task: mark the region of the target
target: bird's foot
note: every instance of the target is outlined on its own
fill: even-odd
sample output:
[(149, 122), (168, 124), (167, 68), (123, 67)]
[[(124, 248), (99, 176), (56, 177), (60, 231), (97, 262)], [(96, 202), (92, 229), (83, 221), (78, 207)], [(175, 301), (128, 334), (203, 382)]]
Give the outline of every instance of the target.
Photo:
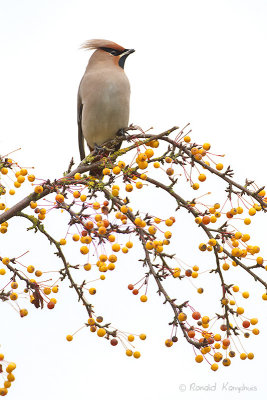
[(116, 136), (123, 138), (126, 138), (127, 130), (129, 128), (122, 128), (121, 130), (120, 128), (116, 134)]
[(116, 135), (119, 139), (123, 139), (129, 141), (129, 137), (133, 138), (134, 137), (130, 132), (130, 131), (134, 131), (138, 130), (139, 131), (143, 134), (145, 133), (142, 129), (142, 128), (137, 125), (130, 124), (128, 127), (120, 129), (117, 133)]
[(93, 153), (96, 155), (104, 155), (106, 152), (106, 148), (100, 145), (97, 145), (95, 142), (94, 147)]

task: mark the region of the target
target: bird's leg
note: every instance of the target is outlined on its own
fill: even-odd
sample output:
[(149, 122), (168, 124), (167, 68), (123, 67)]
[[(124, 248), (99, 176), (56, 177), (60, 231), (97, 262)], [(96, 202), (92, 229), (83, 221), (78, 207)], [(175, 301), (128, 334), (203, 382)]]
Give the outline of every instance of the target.
[(120, 128), (116, 134), (116, 136), (117, 136), (121, 137), (126, 138), (127, 130), (129, 128), (121, 128), (121, 130)]
[(118, 131), (116, 135), (117, 136), (121, 137), (126, 140), (128, 140), (128, 136), (130, 135), (129, 131), (138, 130), (142, 132), (140, 133), (145, 133), (142, 129), (142, 128), (136, 125), (130, 124), (129, 127), (123, 128)]
[(97, 155), (104, 155), (106, 150), (106, 148), (100, 145), (97, 145), (95, 142), (94, 146), (94, 150), (92, 151)]

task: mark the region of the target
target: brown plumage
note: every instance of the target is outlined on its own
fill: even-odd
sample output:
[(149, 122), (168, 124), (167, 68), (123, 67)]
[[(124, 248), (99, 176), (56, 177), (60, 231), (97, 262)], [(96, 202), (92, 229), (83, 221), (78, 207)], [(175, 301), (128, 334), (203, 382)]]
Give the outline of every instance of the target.
[(129, 122), (129, 113), (130, 87), (128, 79), (124, 71), (124, 63), (128, 55), (135, 51), (132, 49), (127, 49), (111, 41), (98, 39), (94, 39), (86, 42), (81, 47), (85, 49), (95, 50), (90, 59), (83, 77), (80, 84), (78, 94), (78, 123), (79, 145), (81, 159), (85, 159), (84, 142), (84, 138), (91, 151), (97, 146), (100, 146), (107, 141), (112, 140), (120, 130), (127, 127)]

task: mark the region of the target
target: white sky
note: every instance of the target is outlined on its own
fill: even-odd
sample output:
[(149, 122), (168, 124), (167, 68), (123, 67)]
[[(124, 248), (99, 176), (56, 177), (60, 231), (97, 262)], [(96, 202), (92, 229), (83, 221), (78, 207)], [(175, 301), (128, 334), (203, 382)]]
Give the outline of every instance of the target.
[[(127, 1), (37, 0), (10, 0), (0, 5), (0, 37), (1, 49), (0, 80), (0, 149), (1, 155), (21, 146), (17, 157), (24, 166), (35, 166), (36, 176), (57, 178), (66, 168), (72, 155), (78, 163), (76, 116), (76, 92), (90, 54), (78, 49), (81, 43), (92, 38), (103, 38), (115, 41), (128, 48), (135, 48), (136, 52), (127, 59), (125, 69), (131, 83), (132, 92), (130, 121), (146, 129), (153, 125), (157, 133), (174, 125), (182, 126), (190, 121), (193, 131), (193, 140), (200, 143), (211, 142), (215, 153), (225, 154), (241, 180), (246, 177), (256, 179), (259, 184), (267, 183), (265, 166), (267, 122), (266, 118), (267, 68), (266, 44), (267, 36), (267, 3), (263, 0), (203, 0)], [(241, 395), (221, 390), (222, 382), (237, 386), (244, 384), (258, 387), (252, 398), (261, 398), (266, 391), (264, 338), (266, 334), (266, 305), (259, 300), (263, 291), (255, 289), (250, 279), (243, 286), (255, 293), (251, 308), (262, 321), (260, 327), (262, 334), (246, 343), (246, 348), (256, 354), (254, 361), (234, 361), (231, 367), (212, 373), (207, 364), (195, 365), (192, 349), (180, 336), (177, 344), (168, 350), (163, 344), (169, 333), (168, 323), (170, 318), (156, 296), (144, 306), (130, 297), (124, 288), (131, 280), (141, 278), (141, 267), (136, 271), (126, 265), (120, 276), (118, 270), (113, 280), (114, 292), (106, 280), (103, 284), (107, 294), (104, 300), (96, 300), (109, 320), (122, 329), (139, 333), (145, 330), (149, 339), (146, 343), (136, 344), (143, 354), (140, 360), (127, 359), (122, 348), (114, 348), (83, 330), (72, 343), (66, 343), (65, 336), (82, 326), (86, 314), (76, 304), (75, 296), (63, 290), (62, 298), (53, 312), (34, 312), (23, 320), (6, 304), (1, 305), (2, 325), (1, 334), (2, 352), (17, 363), (16, 380), (8, 395), (10, 400), (25, 400), (33, 396), (42, 399), (84, 400), (98, 396), (114, 399), (194, 399), (200, 394), (188, 389), (191, 382), (200, 385), (217, 384), (216, 393), (217, 398), (237, 399)], [(49, 254), (52, 248), (41, 247), (39, 241), (31, 235), (31, 242), (36, 244), (32, 256), (44, 264), (53, 265), (54, 259)], [(18, 239), (7, 244), (1, 239), (0, 248), (15, 252), (28, 247), (18, 234)], [(255, 238), (265, 244), (264, 215), (255, 233)], [(201, 299), (202, 307), (215, 301), (212, 290), (209, 300)], [(191, 256), (191, 246), (187, 242), (183, 250)], [(187, 384), (187, 389), (183, 394), (179, 390), (179, 384)], [(205, 399), (214, 398), (214, 392), (206, 392)], [(248, 399), (252, 396), (247, 391), (241, 398)], [(109, 304), (114, 295), (116, 307)], [(183, 235), (191, 230), (183, 226)], [(121, 290), (120, 298), (114, 291)], [(10, 231), (16, 234), (17, 226)]]

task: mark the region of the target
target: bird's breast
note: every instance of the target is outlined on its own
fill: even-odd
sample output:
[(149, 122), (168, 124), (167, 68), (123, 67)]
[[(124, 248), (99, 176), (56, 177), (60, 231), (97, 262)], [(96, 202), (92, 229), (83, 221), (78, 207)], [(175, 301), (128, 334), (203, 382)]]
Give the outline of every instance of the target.
[(85, 74), (81, 83), (80, 90), (80, 95), (83, 106), (82, 119), (82, 126), (83, 134), (89, 146), (94, 148), (94, 144), (100, 145), (106, 141), (113, 139), (118, 130), (127, 127), (129, 122), (129, 110), (130, 88), (128, 79), (123, 71), (117, 69), (114, 71), (93, 71)]

